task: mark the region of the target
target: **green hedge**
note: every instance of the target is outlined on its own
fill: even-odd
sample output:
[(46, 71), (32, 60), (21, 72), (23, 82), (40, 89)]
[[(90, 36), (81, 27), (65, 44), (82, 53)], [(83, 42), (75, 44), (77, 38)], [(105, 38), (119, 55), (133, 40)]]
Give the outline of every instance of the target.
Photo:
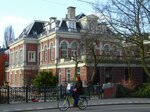
[(150, 98), (150, 83), (144, 83), (140, 85), (138, 85), (135, 89), (135, 90), (132, 94), (132, 96), (137, 97), (141, 97)]
[(142, 84), (141, 84), (135, 87), (136, 88), (132, 91), (131, 91), (119, 84), (118, 86), (117, 84), (117, 89), (116, 96), (117, 98), (122, 97), (137, 97), (146, 98), (150, 98), (150, 83), (144, 83)]
[(116, 96), (117, 98), (121, 97), (125, 97), (129, 96), (129, 94), (128, 90), (124, 87), (122, 85), (118, 84), (117, 87)]

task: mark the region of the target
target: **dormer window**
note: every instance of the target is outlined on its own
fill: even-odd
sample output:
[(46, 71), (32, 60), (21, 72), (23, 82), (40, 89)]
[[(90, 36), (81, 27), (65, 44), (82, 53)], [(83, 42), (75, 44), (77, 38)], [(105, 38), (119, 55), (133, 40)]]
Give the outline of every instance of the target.
[(67, 22), (68, 31), (76, 31), (76, 22), (74, 21), (67, 21), (66, 24)]
[(51, 29), (55, 28), (56, 27), (56, 23), (54, 22), (52, 23), (51, 24)]
[(50, 27), (49, 23), (45, 23), (44, 28), (44, 30), (48, 33), (50, 29)]
[(54, 17), (51, 17), (50, 20), (50, 29), (54, 29), (56, 26), (56, 19), (58, 18)]

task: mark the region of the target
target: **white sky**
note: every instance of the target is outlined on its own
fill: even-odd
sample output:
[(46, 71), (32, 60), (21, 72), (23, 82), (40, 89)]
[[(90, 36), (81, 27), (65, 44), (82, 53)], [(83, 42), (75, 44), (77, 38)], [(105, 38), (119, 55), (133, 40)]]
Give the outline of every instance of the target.
[[(65, 16), (67, 13), (67, 7), (71, 6), (76, 7), (76, 15), (83, 13), (87, 15), (95, 12), (93, 11), (92, 7), (88, 4), (84, 3), (77, 0), (38, 0), (2, 0), (0, 4), (0, 46), (2, 46), (4, 41), (3, 42), (5, 28), (11, 24), (14, 30), (15, 35), (16, 39), (18, 36), (22, 31), (25, 27), (35, 20), (43, 20), (48, 21), (50, 17), (57, 17), (58, 19), (65, 18)], [(92, 1), (94, 2), (96, 0), (84, 0), (87, 1)]]

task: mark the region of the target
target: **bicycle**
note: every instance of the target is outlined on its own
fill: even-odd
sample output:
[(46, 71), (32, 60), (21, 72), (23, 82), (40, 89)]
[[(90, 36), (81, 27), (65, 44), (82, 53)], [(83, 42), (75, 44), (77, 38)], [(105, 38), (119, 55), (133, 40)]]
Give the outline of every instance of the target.
[[(58, 109), (61, 111), (66, 111), (70, 106), (71, 108), (71, 104), (73, 107), (74, 101), (74, 100), (72, 96), (73, 95), (67, 94), (65, 98), (66, 99), (59, 99), (58, 102)], [(78, 102), (78, 106), (77, 107), (81, 110), (82, 110), (86, 109), (88, 105), (88, 101), (86, 96), (80, 96)]]

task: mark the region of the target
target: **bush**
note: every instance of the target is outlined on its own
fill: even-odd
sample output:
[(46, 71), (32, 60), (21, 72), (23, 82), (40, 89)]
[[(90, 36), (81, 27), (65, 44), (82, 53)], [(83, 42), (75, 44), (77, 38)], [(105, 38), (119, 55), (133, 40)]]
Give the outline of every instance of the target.
[(33, 86), (37, 87), (50, 86), (56, 86), (57, 82), (57, 77), (53, 75), (52, 71), (46, 72), (48, 71), (42, 71), (38, 73), (38, 74), (33, 81)]
[(137, 97), (141, 97), (150, 98), (150, 83), (144, 83), (140, 85), (138, 85), (135, 89), (135, 90), (133, 94), (133, 96)]
[(131, 97), (134, 90), (136, 86), (133, 79), (129, 78), (128, 80), (122, 80), (121, 84), (118, 84), (117, 86), (117, 90), (116, 97)]
[(145, 83), (141, 84), (135, 87), (134, 90), (131, 91), (131, 88), (130, 90), (127, 86), (127, 89), (124, 85), (118, 84), (117, 86), (117, 90), (116, 97), (139, 97), (146, 98), (150, 98), (150, 83)]
[(129, 92), (128, 91), (123, 85), (119, 84), (117, 86), (116, 96), (117, 98), (121, 97), (125, 97), (129, 95)]

